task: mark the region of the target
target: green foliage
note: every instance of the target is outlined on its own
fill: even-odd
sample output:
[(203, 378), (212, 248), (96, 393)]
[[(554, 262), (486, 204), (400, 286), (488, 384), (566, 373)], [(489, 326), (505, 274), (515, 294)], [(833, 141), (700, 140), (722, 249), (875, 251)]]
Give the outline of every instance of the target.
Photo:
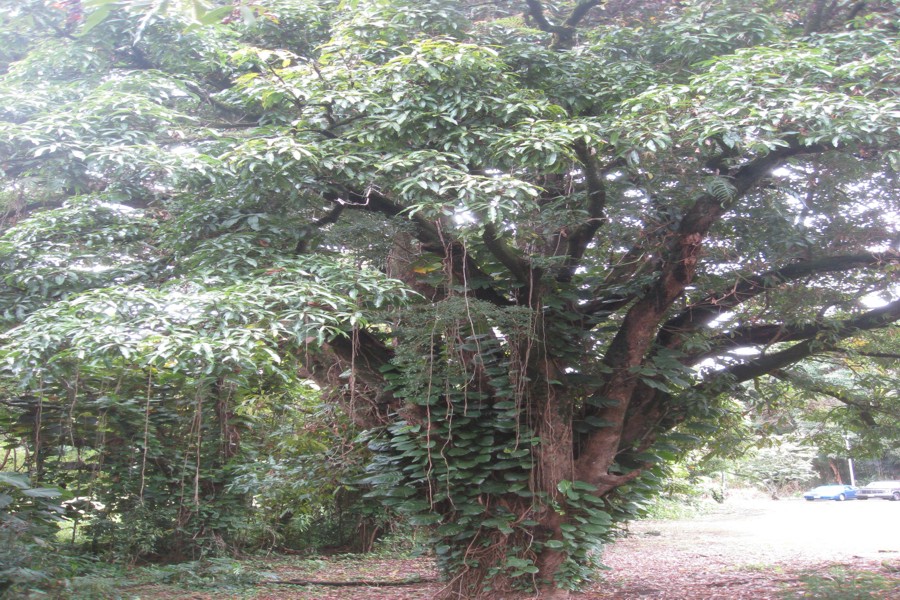
[(369, 457), (365, 447), (351, 443), (357, 429), (332, 406), (323, 405), (318, 392), (312, 389), (297, 389), (290, 394), (248, 398), (239, 409), (239, 413), (253, 419), (255, 426), (268, 433), (235, 469), (228, 487), (230, 491), (252, 496), (254, 505), (253, 518), (240, 536), (244, 546), (312, 551), (370, 551), (391, 525), (392, 517), (379, 508), (377, 503), (362, 497), (366, 490), (356, 484)]
[(25, 593), (28, 589), (39, 589), (64, 572), (62, 566), (47, 555), (45, 549), (51, 546), (56, 522), (60, 521), (63, 510), (57, 502), (62, 493), (55, 488), (33, 487), (27, 476), (13, 472), (0, 472), (0, 566), (0, 590), (5, 596)]
[(680, 19), (662, 24), (655, 34), (659, 39), (659, 47), (649, 46), (659, 53), (658, 60), (675, 59), (690, 67), (702, 61), (734, 53), (741, 48), (756, 47), (777, 39), (784, 31), (783, 26), (770, 14), (766, 14), (766, 2), (751, 1), (740, 3), (723, 3), (716, 5), (692, 2)]
[(712, 461), (705, 461), (699, 464), (695, 459), (697, 454), (693, 453), (686, 456), (679, 462), (672, 465), (667, 473), (659, 495), (650, 499), (645, 508), (645, 516), (652, 519), (669, 520), (687, 519), (705, 512), (716, 503), (723, 503), (725, 494), (722, 470), (717, 473), (717, 469), (731, 468), (721, 464), (717, 465)]
[(803, 590), (798, 597), (794, 591), (791, 597), (812, 598), (826, 598), (836, 600), (851, 600), (878, 597), (889, 597), (900, 591), (900, 583), (893, 568), (885, 563), (885, 569), (880, 571), (856, 570), (844, 567), (834, 567), (825, 572), (811, 571), (801, 576)]
[(140, 578), (148, 583), (175, 585), (180, 589), (213, 589), (221, 591), (236, 590), (256, 584), (264, 578), (264, 574), (254, 569), (246, 563), (228, 558), (209, 558), (203, 560), (163, 566), (156, 566), (145, 569)]

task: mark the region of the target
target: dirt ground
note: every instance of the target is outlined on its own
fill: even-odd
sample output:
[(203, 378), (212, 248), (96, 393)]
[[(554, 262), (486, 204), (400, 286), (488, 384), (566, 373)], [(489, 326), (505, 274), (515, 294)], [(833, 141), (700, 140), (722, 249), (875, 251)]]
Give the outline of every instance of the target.
[[(604, 554), (604, 563), (612, 569), (606, 576), (606, 585), (595, 586), (581, 597), (586, 598), (734, 599), (801, 598), (805, 597), (858, 598), (900, 598), (900, 503), (877, 500), (837, 502), (831, 501), (776, 500), (754, 498), (730, 500), (706, 515), (686, 521), (643, 521), (630, 525), (630, 535), (609, 547)], [(868, 571), (896, 581), (895, 590), (874, 592), (870, 596), (855, 590), (854, 582), (840, 578), (861, 571)], [(831, 591), (808, 596), (801, 577), (810, 573), (835, 580)], [(615, 592), (609, 591), (608, 583), (618, 587)]]
[[(798, 499), (780, 500), (757, 498), (731, 498), (702, 516), (680, 521), (644, 521), (630, 524), (628, 536), (605, 548), (603, 561), (609, 568), (592, 587), (571, 596), (573, 600), (714, 600), (819, 598), (827, 600), (900, 599), (900, 503), (879, 500), (836, 502), (807, 502)], [(428, 582), (386, 587), (346, 587), (262, 585), (252, 600), (428, 600), (442, 589), (432, 563), (426, 559), (367, 559), (339, 558), (310, 562), (273, 561), (270, 567), (280, 579), (355, 580), (407, 580), (418, 577)], [(141, 598), (181, 598), (226, 600), (227, 594), (148, 595)]]

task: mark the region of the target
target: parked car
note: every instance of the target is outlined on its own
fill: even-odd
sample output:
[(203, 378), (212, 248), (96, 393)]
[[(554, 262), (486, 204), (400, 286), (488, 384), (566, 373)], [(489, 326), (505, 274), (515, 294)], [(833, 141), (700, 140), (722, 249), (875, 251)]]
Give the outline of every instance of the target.
[(863, 487), (857, 491), (857, 499), (864, 500), (871, 498), (882, 498), (896, 501), (900, 500), (900, 481), (894, 480), (886, 480), (884, 481), (874, 481)]
[(857, 488), (849, 485), (835, 484), (831, 484), (817, 487), (803, 494), (803, 496), (807, 501), (822, 500), (833, 500), (840, 501), (849, 500), (857, 498)]

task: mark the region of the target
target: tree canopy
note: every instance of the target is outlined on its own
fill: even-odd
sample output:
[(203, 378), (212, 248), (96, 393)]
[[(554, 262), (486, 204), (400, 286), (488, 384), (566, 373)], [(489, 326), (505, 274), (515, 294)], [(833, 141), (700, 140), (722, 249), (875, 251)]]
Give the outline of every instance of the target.
[[(32, 452), (31, 474), (41, 481), (60, 447), (83, 451), (80, 485), (117, 487), (115, 511), (166, 509), (185, 536), (222, 535), (230, 527), (200, 501), (226, 497), (230, 466), (248, 432), (237, 409), (250, 395), (291, 393), (311, 381), (362, 430), (373, 456), (365, 482), (385, 506), (428, 528), (454, 594), (470, 597), (521, 589), (573, 589), (590, 577), (593, 549), (657, 487), (667, 461), (710, 440), (742, 416), (728, 397), (751, 392), (747, 382), (779, 382), (837, 399), (850, 411), (847, 427), (891, 429), (897, 416), (896, 377), (900, 224), (897, 2), (893, 1), (753, 0), (664, 1), (268, 0), (259, 3), (84, 0), (3, 2), (0, 53), (0, 198), (6, 214), (0, 239), (3, 409), (13, 440)], [(820, 358), (834, 362), (832, 371), (811, 367)], [(56, 480), (75, 477), (56, 462)]]

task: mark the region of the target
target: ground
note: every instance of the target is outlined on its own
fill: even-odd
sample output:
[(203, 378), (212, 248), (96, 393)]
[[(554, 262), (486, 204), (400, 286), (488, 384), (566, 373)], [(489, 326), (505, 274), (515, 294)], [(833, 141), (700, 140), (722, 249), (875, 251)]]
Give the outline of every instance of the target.
[(604, 555), (604, 563), (611, 568), (606, 580), (619, 588), (615, 593), (604, 595), (602, 584), (587, 592), (585, 598), (735, 599), (802, 598), (900, 598), (900, 503), (874, 500), (848, 502), (756, 499), (733, 499), (706, 515), (690, 520), (638, 522), (630, 526), (630, 535), (608, 548)]
[[(628, 535), (606, 548), (602, 561), (609, 567), (590, 588), (572, 596), (573, 600), (628, 600), (632, 599), (713, 600), (819, 598), (829, 600), (848, 600), (868, 598), (900, 598), (900, 503), (877, 500), (840, 502), (826, 501), (808, 502), (798, 499), (775, 500), (758, 498), (732, 498), (701, 516), (686, 520), (636, 522), (629, 527)], [(346, 599), (383, 600), (428, 600), (442, 588), (430, 559), (401, 559), (381, 556), (302, 559), (295, 557), (269, 557), (264, 566), (279, 580), (380, 581), (409, 582), (405, 585), (388, 587), (360, 586), (339, 587), (284, 585), (272, 582), (233, 594), (181, 591), (169, 587), (153, 586), (131, 589), (128, 598), (218, 600), (236, 599), (269, 600), (317, 600)]]

